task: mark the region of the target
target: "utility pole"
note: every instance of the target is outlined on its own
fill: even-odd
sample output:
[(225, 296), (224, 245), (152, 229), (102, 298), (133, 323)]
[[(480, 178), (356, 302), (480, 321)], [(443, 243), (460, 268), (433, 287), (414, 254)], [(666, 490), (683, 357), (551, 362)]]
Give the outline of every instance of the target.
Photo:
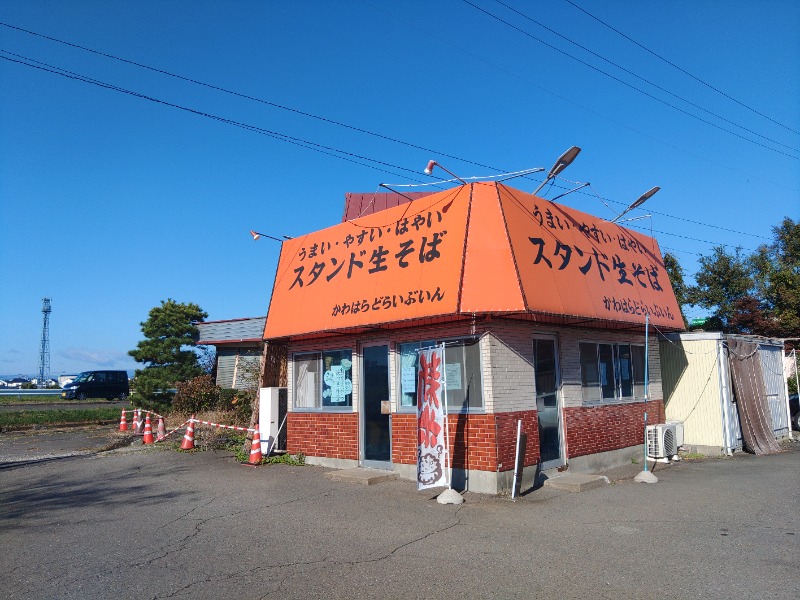
[(39, 388), (45, 388), (45, 380), (49, 378), (50, 360), (49, 325), (49, 316), (51, 312), (51, 302), (49, 298), (44, 298), (42, 307), (43, 321), (42, 333), (40, 346), (39, 367), (37, 386)]

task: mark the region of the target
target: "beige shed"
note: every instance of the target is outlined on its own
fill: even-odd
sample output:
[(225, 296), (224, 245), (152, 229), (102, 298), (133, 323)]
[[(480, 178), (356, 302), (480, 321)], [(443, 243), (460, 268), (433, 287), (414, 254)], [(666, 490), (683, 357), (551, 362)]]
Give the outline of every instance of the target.
[[(788, 394), (782, 368), (783, 340), (709, 332), (666, 334), (660, 338), (661, 369), (666, 421), (683, 423), (683, 445), (687, 449), (705, 454), (729, 454), (744, 449), (758, 451), (750, 435), (754, 420), (763, 423), (766, 434), (773, 441), (790, 435)], [(743, 342), (749, 344), (759, 373), (756, 392), (735, 391), (731, 365), (745, 357), (737, 350)], [(742, 422), (746, 424), (744, 437), (742, 430)]]

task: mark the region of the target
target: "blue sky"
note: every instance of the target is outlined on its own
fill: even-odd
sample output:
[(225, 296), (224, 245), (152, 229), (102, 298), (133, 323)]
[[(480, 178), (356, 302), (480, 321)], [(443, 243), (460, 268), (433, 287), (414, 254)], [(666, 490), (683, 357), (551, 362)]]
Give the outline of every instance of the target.
[[(265, 238), (254, 243), (247, 230), (294, 236), (333, 225), (341, 219), (345, 192), (376, 192), (379, 184), (427, 181), (421, 170), (433, 158), (464, 178), (550, 165), (570, 145), (584, 149), (555, 185), (566, 189), (585, 181), (618, 212), (655, 184), (663, 189), (633, 215), (654, 215), (630, 224), (653, 230), (663, 250), (674, 252), (690, 276), (715, 243), (756, 249), (785, 215), (800, 218), (800, 4), (790, 1), (571, 2), (697, 78), (681, 72), (564, 0), (533, 2), (486, 0), (388, 3), (376, 0), (331, 2), (55, 2), (2, 0), (0, 21), (39, 35), (0, 25), (0, 277), (0, 374), (34, 374), (38, 369), (42, 297), (52, 298), (50, 340), (52, 375), (102, 367), (135, 369), (127, 353), (141, 338), (140, 324), (153, 306), (168, 298), (200, 304), (211, 320), (266, 315), (280, 245)], [(615, 215), (587, 188), (559, 201), (607, 219)], [(62, 69), (160, 101), (155, 102), (16, 63), (7, 58)], [(238, 93), (239, 97), (41, 37), (51, 37)], [(273, 132), (331, 148), (322, 153), (263, 134)], [(532, 192), (540, 180), (514, 180), (514, 186)], [(373, 135), (293, 112), (300, 111), (367, 131)], [(546, 187), (541, 194), (551, 198), (564, 189)]]

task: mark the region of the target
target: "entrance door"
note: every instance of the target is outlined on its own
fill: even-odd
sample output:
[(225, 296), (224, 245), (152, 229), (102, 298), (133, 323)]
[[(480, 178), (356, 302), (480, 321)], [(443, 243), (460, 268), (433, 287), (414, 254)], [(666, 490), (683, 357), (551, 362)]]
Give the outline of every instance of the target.
[(386, 469), (391, 469), (391, 427), (389, 402), (390, 398), (389, 389), (389, 350), (387, 345), (378, 345), (362, 347), (363, 361), (363, 389), (362, 396), (363, 416), (362, 439), (363, 457), (362, 464), (366, 467)]
[(559, 402), (558, 401), (560, 384), (556, 346), (556, 338), (534, 338), (534, 361), (536, 392), (536, 401), (540, 446), (540, 455), (543, 469), (555, 468), (564, 464), (562, 449)]

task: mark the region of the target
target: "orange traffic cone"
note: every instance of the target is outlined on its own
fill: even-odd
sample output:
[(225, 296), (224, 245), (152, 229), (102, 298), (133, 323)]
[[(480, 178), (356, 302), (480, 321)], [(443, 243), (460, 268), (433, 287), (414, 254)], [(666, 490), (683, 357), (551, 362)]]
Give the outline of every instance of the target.
[(140, 410), (136, 409), (134, 413), (133, 428), (135, 434), (138, 435), (141, 433), (141, 417)]
[(249, 464), (254, 466), (261, 464), (262, 460), (262, 456), (260, 444), (260, 434), (259, 429), (257, 424), (254, 430), (253, 436), (249, 458)]
[(163, 441), (166, 437), (166, 433), (164, 421), (163, 417), (159, 416), (157, 428), (157, 441)]
[(121, 418), (119, 426), (119, 431), (126, 431), (128, 430), (128, 426), (126, 416), (126, 412), (123, 408), (121, 415)]
[(152, 430), (150, 414), (148, 413), (146, 416), (145, 424), (144, 428), (143, 441), (144, 444), (154, 444), (154, 439)]
[(190, 420), (185, 434), (181, 446), (181, 450), (189, 450), (194, 449), (194, 423), (195, 415), (193, 414)]

